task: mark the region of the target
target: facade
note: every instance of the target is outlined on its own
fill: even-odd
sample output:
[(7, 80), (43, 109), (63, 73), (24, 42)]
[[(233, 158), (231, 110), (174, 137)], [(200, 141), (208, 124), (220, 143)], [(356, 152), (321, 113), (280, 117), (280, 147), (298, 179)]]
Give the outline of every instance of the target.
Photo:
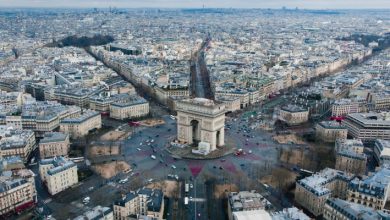
[(390, 164), (390, 141), (383, 140), (379, 139), (377, 139), (376, 141), (375, 139), (374, 150), (374, 157), (379, 165), (381, 166), (386, 164)]
[(97, 206), (95, 207), (81, 215), (73, 219), (76, 220), (114, 220), (113, 210), (112, 209), (108, 207)]
[(326, 220), (335, 220), (333, 219), (342, 220), (356, 219), (363, 220), (375, 220), (390, 219), (390, 215), (387, 213), (382, 211), (378, 211), (363, 205), (353, 203), (343, 200), (336, 198), (331, 198), (326, 201), (324, 208), (324, 212), (323, 217)]
[(71, 138), (76, 138), (84, 136), (88, 134), (90, 130), (96, 129), (100, 129), (102, 124), (101, 120), (101, 116), (98, 112), (90, 110), (88, 110), (81, 114), (80, 116), (71, 118), (66, 118), (61, 121), (60, 126), (60, 131), (69, 134)]
[(250, 103), (250, 96), (248, 91), (244, 90), (234, 89), (236, 90), (226, 90), (216, 91), (215, 96), (226, 99), (239, 99), (240, 101), (240, 109), (246, 108)]
[(41, 179), (46, 185), (50, 194), (54, 195), (78, 183), (77, 165), (71, 161), (67, 160), (63, 157), (53, 157), (55, 158), (41, 160), (39, 164), (39, 172)]
[(347, 199), (348, 201), (363, 205), (377, 210), (383, 210), (387, 201), (389, 197), (390, 191), (390, 169), (386, 167), (382, 167), (381, 169), (368, 177), (364, 178), (365, 179), (360, 180), (356, 178), (349, 183), (347, 195)]
[(228, 198), (228, 220), (235, 220), (246, 219), (245, 216), (251, 216), (250, 220), (251, 219), (271, 219), (270, 214), (266, 210), (270, 208), (271, 204), (260, 194), (254, 191), (243, 191), (239, 192), (233, 192), (229, 193)]
[(336, 152), (336, 160), (335, 169), (355, 174), (360, 176), (366, 174), (367, 155), (363, 154), (364, 148), (363, 144), (361, 140), (352, 139), (338, 139), (335, 146)]
[(344, 172), (329, 168), (327, 168), (317, 173), (296, 182), (295, 197), (295, 201), (299, 204), (306, 209), (316, 217), (322, 215), (325, 203), (328, 198), (335, 196), (341, 198), (346, 198), (346, 192), (349, 182), (353, 179), (354, 175)]
[(323, 122), (319, 122), (316, 126), (316, 137), (320, 140), (324, 142), (334, 142), (338, 139), (345, 139), (347, 138), (348, 130), (343, 126), (339, 123), (335, 121), (321, 121)]
[(70, 143), (69, 139), (69, 135), (64, 133), (58, 132), (52, 132), (50, 133), (45, 133), (43, 138), (40, 142), (39, 145), (40, 159), (44, 158), (60, 156), (67, 156), (69, 151)]
[(224, 146), (224, 137), (225, 111), (225, 105), (213, 101), (208, 99), (200, 98), (196, 98), (179, 101), (177, 104), (177, 119), (178, 139), (180, 143), (191, 144), (203, 142), (210, 144), (210, 151), (215, 150), (217, 146)]
[(162, 220), (164, 211), (164, 196), (162, 191), (157, 189), (144, 188), (135, 192), (131, 192), (126, 195), (120, 200), (115, 202), (113, 207), (114, 211), (114, 220), (125, 220), (142, 216), (146, 216), (153, 220)]
[(34, 178), (34, 173), (30, 170), (22, 169), (7, 171), (0, 169), (3, 173), (0, 177), (0, 216), (4, 217), (9, 214), (18, 213), (26, 209), (34, 206), (37, 201), (37, 195)]
[(370, 93), (367, 98), (369, 103), (371, 104), (373, 109), (378, 110), (390, 110), (390, 93), (388, 92), (380, 92), (376, 93)]
[(333, 103), (331, 111), (332, 111), (331, 115), (334, 116), (345, 116), (349, 114), (362, 112), (366, 110), (365, 105), (365, 100), (359, 100), (343, 99), (339, 99), (341, 100), (337, 100)]
[(342, 123), (348, 130), (349, 135), (356, 139), (361, 139), (365, 142), (373, 141), (375, 139), (381, 139), (390, 140), (390, 112), (382, 113), (377, 113), (371, 112), (369, 113), (361, 113), (349, 114), (346, 118)]
[(0, 140), (0, 146), (1, 152), (0, 152), (3, 157), (18, 156), (26, 163), (28, 159), (33, 150), (35, 150), (36, 146), (36, 141), (35, 136), (33, 131), (29, 130), (16, 130), (8, 129), (1, 132), (0, 131), (0, 136), (3, 136)]
[(137, 118), (145, 116), (149, 114), (149, 104), (144, 98), (137, 96), (131, 96), (129, 100), (125, 100), (112, 103), (110, 106), (110, 117), (121, 120), (129, 118)]
[(216, 99), (224, 104), (227, 112), (234, 112), (240, 110), (240, 100), (239, 98), (231, 97), (216, 97)]
[(157, 101), (158, 99), (160, 103), (166, 104), (169, 98), (172, 97), (185, 97), (189, 98), (189, 91), (188, 87), (176, 88), (171, 89), (169, 88), (162, 88), (157, 86), (156, 88), (155, 86), (155, 90)]
[(286, 122), (289, 126), (298, 125), (307, 122), (309, 118), (309, 110), (296, 105), (289, 105), (281, 107), (281, 108), (279, 112), (279, 119), (282, 121)]

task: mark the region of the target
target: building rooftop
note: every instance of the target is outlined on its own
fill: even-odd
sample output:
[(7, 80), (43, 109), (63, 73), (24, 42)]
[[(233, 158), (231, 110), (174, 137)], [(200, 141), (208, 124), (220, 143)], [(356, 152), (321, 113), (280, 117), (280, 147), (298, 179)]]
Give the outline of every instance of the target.
[(390, 112), (386, 112), (380, 113), (371, 112), (369, 113), (353, 113), (348, 115), (347, 118), (348, 119), (355, 121), (362, 125), (367, 126), (390, 126)]
[(65, 141), (69, 135), (61, 132), (47, 132), (46, 134), (45, 132), (43, 139), (40, 140), (40, 143), (45, 143), (58, 142)]
[(76, 220), (99, 220), (111, 213), (112, 213), (112, 209), (108, 207), (97, 206), (95, 207), (81, 215), (73, 219)]
[(163, 192), (158, 189), (144, 188), (142, 189), (137, 190), (139, 191), (127, 193), (125, 197), (124, 197), (120, 200), (114, 202), (114, 205), (123, 206), (128, 202), (136, 198), (141, 195), (146, 196), (147, 198), (147, 203), (148, 211), (160, 211), (162, 203), (163, 203)]
[(271, 214), (272, 220), (310, 220), (311, 218), (306, 215), (303, 211), (295, 207), (290, 207), (292, 208), (286, 208), (281, 211), (277, 212)]
[(233, 192), (229, 194), (229, 201), (232, 212), (242, 211), (253, 210), (257, 210), (261, 209), (262, 210), (271, 205), (260, 193), (256, 193), (255, 191), (243, 191), (239, 192)]
[(294, 113), (299, 112), (305, 112), (309, 111), (307, 109), (297, 105), (293, 105), (289, 104), (290, 105), (283, 106), (282, 105), (281, 110), (290, 112)]
[(71, 124), (74, 123), (81, 123), (86, 121), (96, 116), (100, 115), (100, 113), (96, 111), (90, 110), (85, 110), (80, 116), (71, 118), (66, 118), (61, 121), (61, 123)]
[(346, 127), (340, 123), (336, 121), (323, 121), (318, 123), (321, 127), (328, 129), (346, 129)]
[(313, 174), (313, 175), (300, 180), (297, 183), (299, 184), (314, 194), (318, 195), (316, 196), (321, 196), (327, 194), (332, 192), (325, 185), (333, 181), (337, 179), (341, 179), (347, 181), (349, 181), (353, 179), (354, 175), (352, 174), (329, 168), (325, 168), (325, 169), (317, 173)]
[(358, 191), (363, 194), (368, 194), (372, 196), (375, 196), (379, 198), (384, 198), (387, 192), (388, 187), (390, 183), (390, 169), (386, 166), (385, 166), (381, 168), (381, 169), (370, 176), (362, 180), (360, 180), (357, 178), (353, 179), (349, 184), (349, 187), (353, 189)]
[(358, 204), (350, 202), (336, 198), (329, 198), (326, 202), (326, 204), (337, 210), (343, 215), (349, 219), (371, 220), (375, 220), (388, 219), (390, 218), (389, 214), (382, 211), (378, 211), (363, 205)]
[(272, 220), (271, 216), (270, 215), (267, 211), (261, 209), (259, 210), (254, 210), (242, 211), (234, 212), (232, 213), (234, 217), (235, 220)]
[(47, 174), (52, 175), (54, 175), (61, 172), (76, 166), (77, 168), (77, 165), (73, 162), (64, 158), (65, 157), (53, 157), (55, 158), (46, 159), (42, 159), (39, 163), (40, 166), (51, 165), (54, 167), (50, 169), (49, 169), (47, 173)]

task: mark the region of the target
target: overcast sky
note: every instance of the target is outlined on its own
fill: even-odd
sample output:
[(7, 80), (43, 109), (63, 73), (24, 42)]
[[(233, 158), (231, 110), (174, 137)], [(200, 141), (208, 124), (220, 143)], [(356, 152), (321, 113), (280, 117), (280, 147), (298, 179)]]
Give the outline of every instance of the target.
[(0, 0), (0, 7), (87, 7), (91, 8), (96, 7), (102, 8), (111, 6), (133, 8), (147, 7), (170, 8), (200, 8), (203, 4), (207, 7), (240, 8), (280, 8), (284, 6), (292, 8), (293, 7), (317, 9), (338, 9), (342, 8), (351, 9), (374, 8), (379, 9), (390, 8), (390, 0)]

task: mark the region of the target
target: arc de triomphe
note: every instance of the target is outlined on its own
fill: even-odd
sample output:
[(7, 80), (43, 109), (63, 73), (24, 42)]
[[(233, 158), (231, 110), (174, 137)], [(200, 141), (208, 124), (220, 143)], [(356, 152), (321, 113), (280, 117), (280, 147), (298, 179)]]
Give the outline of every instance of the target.
[(192, 144), (197, 144), (200, 142), (205, 142), (210, 144), (210, 151), (216, 150), (216, 147), (224, 145), (224, 137), (225, 111), (225, 105), (205, 98), (194, 98), (178, 101), (176, 106), (177, 112), (177, 124), (178, 140), (183, 143)]

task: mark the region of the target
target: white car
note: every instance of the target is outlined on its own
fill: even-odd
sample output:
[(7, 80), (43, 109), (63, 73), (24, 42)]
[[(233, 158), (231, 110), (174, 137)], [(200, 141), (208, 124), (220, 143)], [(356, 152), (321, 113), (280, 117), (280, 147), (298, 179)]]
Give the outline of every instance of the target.
[(86, 204), (90, 202), (90, 197), (86, 197), (83, 199), (83, 203)]
[(176, 169), (176, 166), (175, 165), (171, 165), (171, 168)]
[(139, 148), (136, 149), (139, 151), (141, 151), (141, 149)]

